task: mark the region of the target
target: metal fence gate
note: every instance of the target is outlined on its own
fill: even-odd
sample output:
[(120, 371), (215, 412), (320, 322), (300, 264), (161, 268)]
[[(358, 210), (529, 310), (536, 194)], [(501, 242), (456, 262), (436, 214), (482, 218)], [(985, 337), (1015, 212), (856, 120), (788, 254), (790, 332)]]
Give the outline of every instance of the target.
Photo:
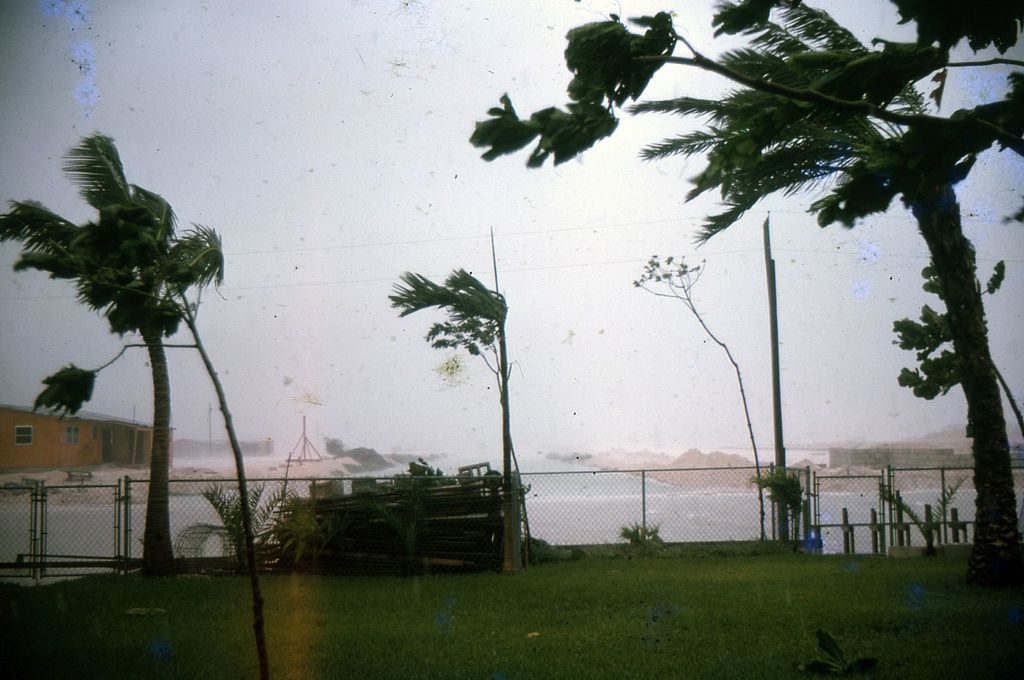
[[(130, 557), (127, 548), (124, 519), (130, 516), (130, 491), (126, 480), (119, 480), (117, 484), (72, 484), (48, 485), (36, 480), (26, 479), (17, 485), (3, 487), (0, 497), (0, 561), (5, 567), (3, 575), (37, 579), (98, 573), (125, 568)], [(54, 552), (50, 552), (51, 546), (57, 546)]]
[[(893, 548), (923, 546), (929, 541), (936, 546), (969, 543), (973, 536), (976, 492), (973, 485), (973, 469), (968, 467), (890, 467), (868, 474), (837, 474), (832, 471), (814, 471), (811, 478), (813, 514), (813, 530), (819, 538), (821, 550), (828, 553), (858, 553), (887, 554)], [(1024, 500), (1020, 498), (1024, 489), (1024, 467), (1016, 466), (1012, 468), (1015, 487), (1021, 507), (1019, 522), (1024, 524)]]

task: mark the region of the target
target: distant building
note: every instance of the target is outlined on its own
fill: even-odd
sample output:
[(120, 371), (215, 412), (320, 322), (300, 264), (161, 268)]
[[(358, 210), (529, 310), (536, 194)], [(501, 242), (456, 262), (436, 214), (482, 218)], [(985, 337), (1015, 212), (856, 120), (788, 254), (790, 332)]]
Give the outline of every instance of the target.
[(971, 466), (972, 458), (968, 455), (957, 455), (952, 448), (871, 447), (873, 448), (829, 448), (829, 467), (865, 467), (879, 470), (887, 466), (910, 467)]
[(124, 466), (144, 466), (149, 464), (152, 442), (152, 426), (100, 414), (81, 411), (77, 415), (60, 417), (57, 413), (41, 410), (36, 412), (26, 407), (0, 405), (0, 469), (47, 468), (61, 468), (100, 465), (105, 463)]

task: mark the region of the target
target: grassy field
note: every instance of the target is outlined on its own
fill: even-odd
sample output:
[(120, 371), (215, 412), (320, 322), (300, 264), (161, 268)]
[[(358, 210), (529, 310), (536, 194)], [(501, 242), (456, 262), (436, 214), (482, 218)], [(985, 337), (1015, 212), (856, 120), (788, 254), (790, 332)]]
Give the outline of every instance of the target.
[[(1024, 589), (992, 592), (964, 586), (964, 557), (902, 559), (791, 555), (707, 555), (644, 559), (594, 557), (545, 565), (511, 577), (492, 574), (432, 576), (414, 578), (274, 576), (264, 577), (272, 674), (276, 678), (770, 678), (809, 677), (796, 668), (820, 655), (814, 631), (829, 630), (848, 657), (876, 657), (870, 678), (1018, 678), (1024, 676)], [(255, 678), (248, 581), (240, 577), (182, 577), (160, 580), (110, 576), (61, 582), (39, 587), (0, 586), (0, 675), (8, 678)]]

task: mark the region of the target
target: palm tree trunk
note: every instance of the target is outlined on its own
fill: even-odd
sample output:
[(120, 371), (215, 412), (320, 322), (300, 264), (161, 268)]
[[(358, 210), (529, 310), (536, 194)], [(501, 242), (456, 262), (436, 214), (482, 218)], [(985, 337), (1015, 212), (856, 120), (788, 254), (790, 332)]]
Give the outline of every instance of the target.
[(959, 359), (960, 382), (967, 400), (969, 436), (973, 438), (974, 482), (976, 493), (975, 538), (968, 565), (967, 578), (969, 582), (991, 587), (1017, 585), (1024, 582), (1024, 566), (1021, 559), (1014, 492), (1005, 419), (995, 366), (990, 354), (984, 309), (977, 277), (973, 245), (963, 234), (959, 207), (952, 185), (940, 185), (927, 188), (911, 206), (929, 250), (942, 290), (942, 297), (946, 305), (955, 353)]
[(516, 573), (522, 568), (518, 492), (519, 494), (519, 480), (513, 475), (512, 456), (512, 443), (510, 423), (510, 410), (508, 386), (509, 369), (504, 328), (500, 327), (498, 332), (499, 366), (499, 392), (502, 415), (503, 472), (503, 550), (502, 573)]
[(175, 569), (169, 515), (170, 413), (170, 384), (165, 351), (161, 336), (144, 334), (143, 338), (148, 350), (152, 375), (154, 407), (153, 412), (153, 433), (150, 466), (150, 477), (143, 544), (143, 574), (149, 576), (160, 576), (172, 574)]

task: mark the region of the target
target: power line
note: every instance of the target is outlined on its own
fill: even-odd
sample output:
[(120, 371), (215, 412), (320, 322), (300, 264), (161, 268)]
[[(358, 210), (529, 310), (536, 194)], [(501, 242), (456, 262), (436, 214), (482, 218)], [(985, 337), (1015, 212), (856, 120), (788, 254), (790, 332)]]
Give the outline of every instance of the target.
[[(490, 237), (486, 234), (445, 237), (438, 237), (392, 241), (384, 241), (322, 246), (315, 246), (296, 248), (280, 248), (268, 250), (256, 250), (231, 253), (231, 256), (245, 256), (269, 254), (312, 252), (412, 245), (420, 245), (429, 243), (462, 241), (485, 240)], [(540, 235), (548, 235), (560, 233), (584, 231), (591, 231), (678, 222), (679, 218), (657, 220), (648, 220), (591, 226), (565, 227), (500, 233), (496, 234), (497, 238)]]

